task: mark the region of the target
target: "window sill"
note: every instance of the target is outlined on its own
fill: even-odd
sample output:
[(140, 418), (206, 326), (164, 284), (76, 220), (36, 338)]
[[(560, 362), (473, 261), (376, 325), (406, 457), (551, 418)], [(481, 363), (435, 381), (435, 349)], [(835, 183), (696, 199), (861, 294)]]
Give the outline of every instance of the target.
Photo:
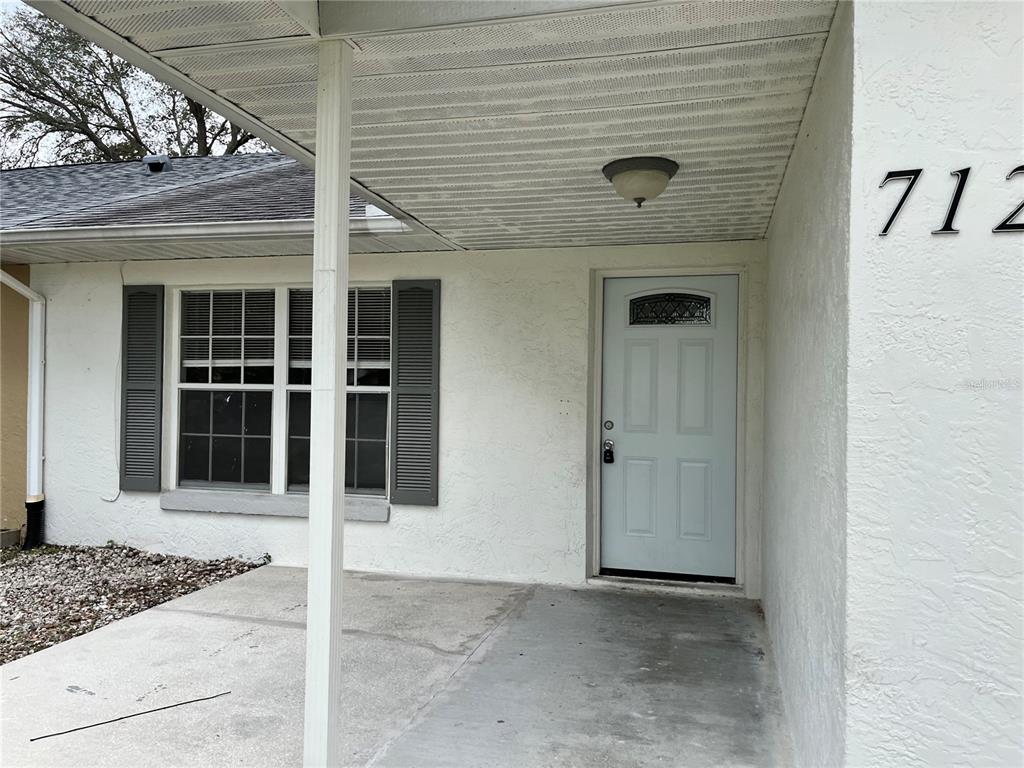
[[(162, 492), (160, 498), (161, 509), (168, 511), (205, 512), (290, 517), (308, 517), (308, 496), (295, 494), (279, 495), (261, 492), (229, 491), (181, 488)], [(390, 504), (386, 498), (345, 495), (345, 521), (388, 522), (390, 514)]]

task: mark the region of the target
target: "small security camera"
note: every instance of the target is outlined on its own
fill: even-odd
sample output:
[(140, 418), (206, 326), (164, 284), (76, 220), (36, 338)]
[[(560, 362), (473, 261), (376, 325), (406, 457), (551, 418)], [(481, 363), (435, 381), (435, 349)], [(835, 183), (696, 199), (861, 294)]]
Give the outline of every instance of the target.
[(142, 161), (146, 166), (150, 174), (155, 174), (171, 170), (171, 164), (168, 155), (164, 154), (158, 155), (148, 155), (144, 157)]

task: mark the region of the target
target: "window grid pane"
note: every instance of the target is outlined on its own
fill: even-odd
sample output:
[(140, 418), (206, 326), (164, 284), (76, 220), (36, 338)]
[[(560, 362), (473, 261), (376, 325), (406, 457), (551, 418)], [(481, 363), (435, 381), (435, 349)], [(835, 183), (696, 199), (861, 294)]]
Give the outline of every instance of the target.
[(390, 368), (390, 332), (391, 290), (387, 287), (357, 287), (349, 290), (348, 303), (348, 362), (351, 367), (374, 368)]
[(271, 466), (271, 422), (272, 392), (266, 391), (190, 390), (181, 390), (180, 398), (179, 467), (179, 484), (224, 484), (269, 487)]
[(187, 291), (182, 293), (180, 338), (181, 380), (190, 383), (273, 383), (275, 291), (271, 290), (249, 290)]
[(349, 393), (347, 397), (346, 450), (346, 472), (345, 487), (357, 492), (383, 495), (386, 489), (386, 469), (387, 419), (389, 395), (385, 393)]
[(311, 384), (312, 338), (312, 289), (290, 289), (289, 294), (289, 317), (288, 324), (289, 384)]
[(287, 487), (289, 491), (308, 491), (309, 479), (310, 412), (311, 396), (308, 391), (291, 391), (288, 398)]
[[(346, 446), (346, 468), (345, 487), (356, 492), (383, 495), (386, 489), (388, 393), (349, 393), (347, 397)], [(294, 391), (289, 393), (288, 433), (287, 439), (288, 453), (287, 482), (289, 491), (303, 491), (308, 489), (309, 477), (309, 422), (310, 392)]]

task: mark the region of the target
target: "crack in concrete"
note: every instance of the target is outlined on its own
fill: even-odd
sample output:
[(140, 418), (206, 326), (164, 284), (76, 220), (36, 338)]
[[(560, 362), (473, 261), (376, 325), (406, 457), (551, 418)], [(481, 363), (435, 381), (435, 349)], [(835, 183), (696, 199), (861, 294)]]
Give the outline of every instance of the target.
[(149, 610), (172, 613), (178, 613), (234, 621), (270, 626), (304, 630), (307, 626), (304, 622), (248, 616), (191, 609), (172, 608), (161, 605)]
[(397, 642), (404, 645), (421, 648), (443, 655), (450, 656), (461, 656), (464, 652), (461, 645), (459, 649), (453, 650), (448, 650), (427, 641), (418, 641), (402, 637), (394, 634), (354, 628), (349, 628), (341, 630), (343, 635), (377, 638)]
[[(470, 651), (471, 646), (478, 638), (472, 637), (462, 643), (455, 649), (447, 649), (430, 642), (417, 640), (390, 633), (357, 628), (343, 628), (342, 634), (348, 636), (371, 637), (394, 642), (404, 645), (421, 648), (445, 656), (463, 656), (467, 651), (474, 652), (479, 643)], [(306, 626), (305, 622), (247, 616), (190, 609), (172, 608), (157, 606), (152, 610), (159, 610), (163, 612), (178, 613), (259, 625), (305, 630)], [(507, 616), (508, 610), (487, 617), (488, 620)], [(233, 638), (230, 642), (235, 642), (253, 633), (251, 630)], [(220, 648), (210, 655), (215, 655), (224, 649)]]
[(504, 610), (492, 615), (497, 621), (490, 629), (483, 634), (473, 648), (456, 666), (444, 681), (436, 686), (424, 702), (420, 704), (412, 715), (404, 724), (399, 726), (397, 733), (382, 743), (365, 764), (365, 768), (370, 768), (378, 763), (398, 740), (422, 721), (425, 712), (442, 693), (448, 689), (452, 682), (467, 665), (495, 635), (513, 614), (521, 615), (525, 606), (534, 595), (537, 587), (530, 586), (511, 594)]

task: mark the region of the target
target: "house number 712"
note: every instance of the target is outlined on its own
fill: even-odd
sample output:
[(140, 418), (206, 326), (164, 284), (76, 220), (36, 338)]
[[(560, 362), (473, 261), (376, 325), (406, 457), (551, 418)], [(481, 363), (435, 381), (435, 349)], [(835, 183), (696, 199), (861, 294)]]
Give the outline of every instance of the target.
[[(906, 180), (908, 184), (886, 223), (880, 232), (879, 237), (887, 235), (905, 204), (922, 173), (922, 168), (888, 172), (879, 186), (880, 189), (892, 180)], [(932, 231), (933, 235), (958, 234), (959, 230), (955, 228), (954, 223), (971, 168), (967, 167), (950, 173), (957, 178), (943, 224), (937, 229)], [(1024, 209), (1024, 201), (1020, 202), (1008, 215), (993, 228), (992, 232), (998, 233), (1005, 232), (1024, 231), (1024, 221), (1019, 222), (1013, 221)], [(1024, 174), (1024, 165), (1019, 165), (1010, 171), (1005, 179), (1009, 180), (1019, 174)]]

